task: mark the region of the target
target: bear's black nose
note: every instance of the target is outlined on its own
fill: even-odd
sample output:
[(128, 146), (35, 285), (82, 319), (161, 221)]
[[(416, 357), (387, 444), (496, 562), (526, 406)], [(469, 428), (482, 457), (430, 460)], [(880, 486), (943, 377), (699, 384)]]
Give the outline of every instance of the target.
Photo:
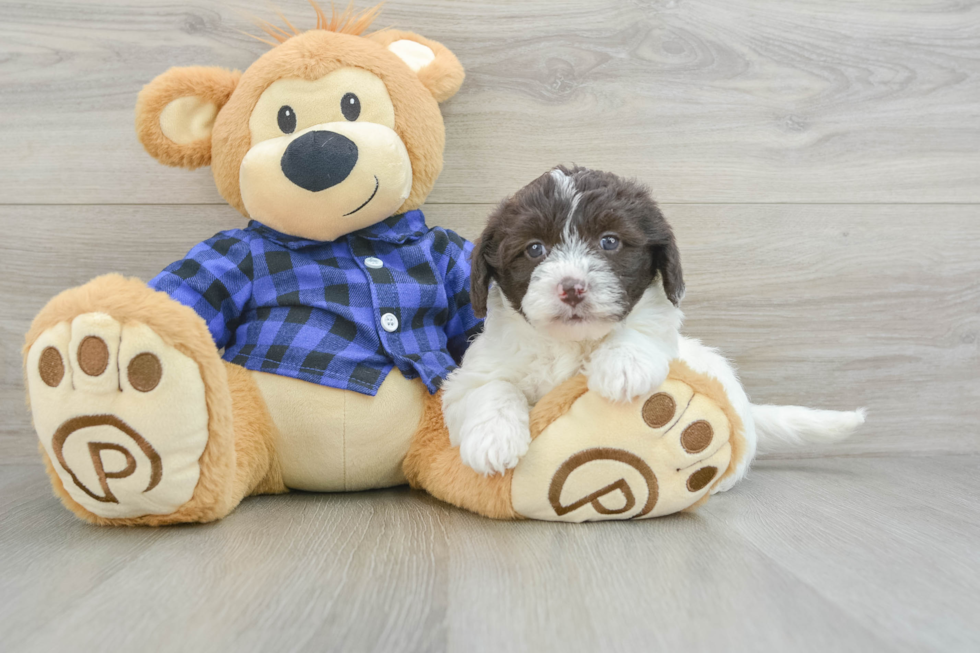
[(343, 135), (329, 131), (310, 131), (292, 141), (286, 149), (281, 160), (281, 168), (286, 177), (297, 186), (312, 192), (318, 192), (339, 184), (346, 179), (356, 164), (358, 156), (358, 149), (355, 143)]

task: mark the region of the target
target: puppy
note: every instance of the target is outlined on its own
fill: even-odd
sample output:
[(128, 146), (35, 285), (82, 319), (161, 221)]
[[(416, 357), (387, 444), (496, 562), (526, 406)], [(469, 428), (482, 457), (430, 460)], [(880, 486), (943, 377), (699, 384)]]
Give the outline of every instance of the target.
[(459, 446), (463, 462), (482, 474), (500, 473), (515, 466), (530, 444), (529, 410), (539, 399), (566, 380), (579, 373), (587, 375), (589, 389), (614, 402), (626, 402), (657, 389), (667, 377), (670, 360), (681, 358), (694, 370), (716, 377), (724, 386), (744, 424), (747, 451), (737, 472), (719, 490), (728, 489), (747, 472), (761, 433), (767, 446), (838, 440), (848, 435), (864, 420), (864, 411), (846, 412), (822, 411), (792, 406), (752, 406), (729, 363), (715, 351), (678, 334), (684, 316), (678, 306), (684, 294), (683, 272), (673, 232), (645, 187), (607, 172), (559, 166), (531, 183), (497, 207), (472, 254), (471, 299), (475, 312), (486, 315), (484, 331), (467, 350), (461, 365), (444, 382), (443, 407), (452, 445)]

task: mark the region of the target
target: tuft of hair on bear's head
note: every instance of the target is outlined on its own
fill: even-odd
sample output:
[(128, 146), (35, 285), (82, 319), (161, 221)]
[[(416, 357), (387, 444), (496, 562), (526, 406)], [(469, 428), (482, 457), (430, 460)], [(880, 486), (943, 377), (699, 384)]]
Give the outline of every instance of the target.
[[(357, 36), (363, 35), (380, 14), (384, 2), (362, 11), (356, 12), (352, 1), (343, 11), (338, 11), (335, 5), (331, 2), (331, 9), (329, 18), (324, 10), (316, 0), (308, 0), (316, 15), (317, 21), (316, 25), (313, 29)], [(272, 38), (275, 42), (244, 32), (243, 34), (260, 41), (272, 47), (276, 47), (291, 38), (301, 34), (306, 30), (299, 30), (286, 17), (280, 9), (276, 8), (276, 13), (285, 25), (285, 29), (263, 19), (255, 17), (250, 18), (263, 32)]]

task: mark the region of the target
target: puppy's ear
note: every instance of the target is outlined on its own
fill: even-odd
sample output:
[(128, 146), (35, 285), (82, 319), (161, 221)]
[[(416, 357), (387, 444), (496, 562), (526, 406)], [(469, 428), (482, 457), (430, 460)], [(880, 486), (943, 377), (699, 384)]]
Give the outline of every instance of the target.
[(138, 97), (136, 109), (136, 128), (139, 139), (149, 154), (166, 165), (192, 169), (211, 164), (211, 133), (216, 116), (231, 96), (240, 78), (240, 72), (214, 67), (182, 67), (170, 69), (157, 77), (143, 88)]
[(494, 270), (489, 261), (492, 255), (493, 234), (489, 226), (477, 241), (471, 256), (470, 295), (471, 304), (475, 316), (481, 318), (486, 317), (489, 286), (493, 278)]
[(667, 298), (677, 307), (685, 294), (685, 287), (679, 251), (673, 233), (668, 230), (666, 241), (653, 247), (653, 268), (655, 272), (659, 272)]
[(410, 32), (394, 30), (383, 30), (369, 34), (367, 38), (376, 41), (398, 57), (415, 72), (421, 82), (439, 103), (446, 101), (458, 91), (465, 77), (464, 69), (458, 59), (448, 48), (437, 42)]

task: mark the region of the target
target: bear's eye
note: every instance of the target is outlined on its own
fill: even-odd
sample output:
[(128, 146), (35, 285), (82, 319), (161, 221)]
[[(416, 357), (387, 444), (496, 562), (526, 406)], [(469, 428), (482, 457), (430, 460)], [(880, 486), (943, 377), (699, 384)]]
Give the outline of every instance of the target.
[(293, 109), (289, 105), (284, 105), (279, 110), (277, 119), (280, 130), (286, 134), (292, 133), (295, 129), (297, 124), (296, 115)]
[(527, 245), (525, 251), (528, 256), (532, 259), (536, 259), (544, 255), (546, 251), (546, 249), (543, 243), (535, 241)]
[(620, 243), (620, 239), (615, 235), (607, 234), (600, 239), (600, 245), (603, 250), (609, 251), (613, 251), (619, 248)]
[(356, 121), (360, 114), (361, 110), (361, 105), (358, 97), (352, 93), (346, 93), (341, 100), (341, 109), (344, 116), (348, 121)]

